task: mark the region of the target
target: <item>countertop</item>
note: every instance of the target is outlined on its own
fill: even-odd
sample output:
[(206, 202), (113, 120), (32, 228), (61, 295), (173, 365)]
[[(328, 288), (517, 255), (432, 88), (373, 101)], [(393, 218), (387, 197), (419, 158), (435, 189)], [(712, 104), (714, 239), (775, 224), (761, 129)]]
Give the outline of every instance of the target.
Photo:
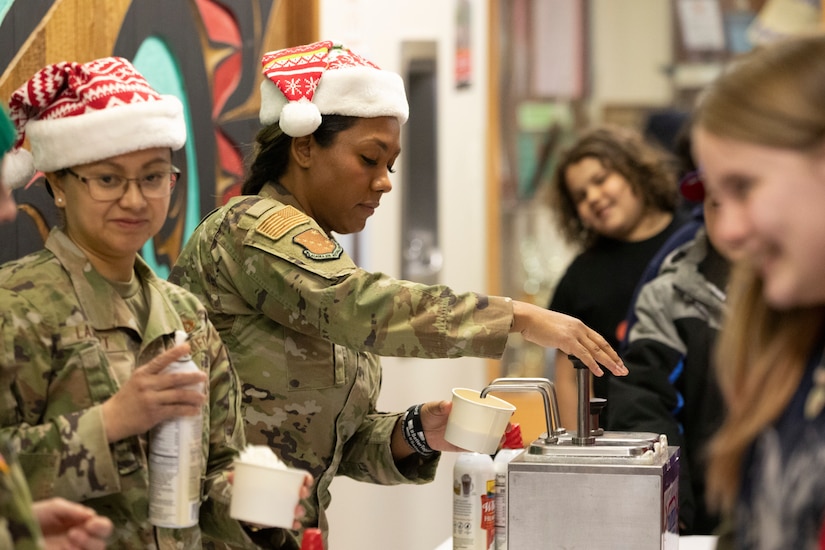
[[(712, 536), (685, 536), (679, 538), (679, 550), (714, 550), (716, 545), (716, 537)], [(453, 550), (452, 539), (448, 539), (436, 548), (433, 550)]]

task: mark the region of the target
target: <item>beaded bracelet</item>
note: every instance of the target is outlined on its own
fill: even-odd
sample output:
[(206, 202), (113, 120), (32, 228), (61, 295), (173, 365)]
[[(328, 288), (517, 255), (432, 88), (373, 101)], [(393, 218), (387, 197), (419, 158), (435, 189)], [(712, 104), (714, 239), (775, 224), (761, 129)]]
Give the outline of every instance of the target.
[(402, 433), (407, 443), (421, 456), (426, 457), (433, 455), (436, 451), (429, 446), (426, 440), (421, 419), (421, 410), (422, 404), (418, 404), (410, 407), (406, 412), (402, 425)]

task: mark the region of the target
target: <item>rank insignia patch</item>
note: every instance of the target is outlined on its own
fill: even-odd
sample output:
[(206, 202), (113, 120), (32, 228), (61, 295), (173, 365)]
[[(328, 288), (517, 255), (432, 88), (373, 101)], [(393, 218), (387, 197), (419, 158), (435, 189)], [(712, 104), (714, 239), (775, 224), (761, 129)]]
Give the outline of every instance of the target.
[(316, 229), (309, 229), (295, 236), (292, 241), (304, 248), (303, 252), (306, 257), (316, 260), (327, 260), (336, 259), (340, 257), (343, 251), (342, 247), (335, 241), (324, 236), (321, 232)]
[(276, 240), (280, 238), (293, 228), (304, 223), (308, 223), (309, 219), (307, 216), (292, 206), (288, 206), (269, 215), (256, 229), (256, 231), (269, 237)]

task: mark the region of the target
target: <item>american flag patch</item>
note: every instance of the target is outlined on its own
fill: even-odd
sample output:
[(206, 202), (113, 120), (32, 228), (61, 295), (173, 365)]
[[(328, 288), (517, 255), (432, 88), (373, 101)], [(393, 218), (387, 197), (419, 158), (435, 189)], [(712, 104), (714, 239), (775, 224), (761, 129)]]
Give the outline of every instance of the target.
[(308, 223), (309, 219), (306, 215), (292, 206), (286, 206), (286, 207), (271, 214), (261, 223), (257, 226), (256, 231), (275, 240), (280, 238), (294, 228), (304, 223)]

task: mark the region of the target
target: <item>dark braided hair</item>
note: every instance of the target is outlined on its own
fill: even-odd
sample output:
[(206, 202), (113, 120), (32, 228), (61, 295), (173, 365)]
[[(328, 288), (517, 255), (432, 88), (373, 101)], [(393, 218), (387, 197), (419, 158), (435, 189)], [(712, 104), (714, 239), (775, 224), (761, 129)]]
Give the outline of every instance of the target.
[[(277, 122), (261, 129), (256, 136), (252, 160), (248, 175), (242, 186), (242, 195), (257, 195), (267, 182), (278, 182), (284, 174), (288, 165), (292, 137), (284, 133)], [(332, 144), (339, 133), (350, 128), (358, 121), (359, 117), (336, 115), (323, 115), (321, 124), (312, 135), (315, 141), (322, 147), (328, 147)]]

